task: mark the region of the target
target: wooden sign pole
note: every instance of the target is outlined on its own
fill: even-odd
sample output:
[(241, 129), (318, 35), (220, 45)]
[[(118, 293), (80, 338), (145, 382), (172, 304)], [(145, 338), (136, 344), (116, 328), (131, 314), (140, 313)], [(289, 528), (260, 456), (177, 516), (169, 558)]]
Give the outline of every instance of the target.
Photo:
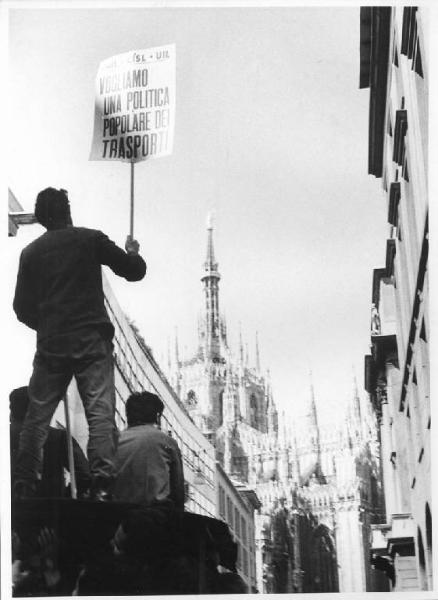
[(68, 404), (68, 397), (66, 392), (63, 399), (65, 412), (66, 430), (67, 440), (68, 460), (70, 476), (70, 481), (71, 497), (76, 500), (77, 494), (76, 478), (74, 462), (73, 444), (71, 428), (70, 416)]
[(133, 239), (134, 229), (134, 164), (135, 164), (132, 160), (131, 165), (131, 174), (130, 197), (130, 233), (131, 239)]

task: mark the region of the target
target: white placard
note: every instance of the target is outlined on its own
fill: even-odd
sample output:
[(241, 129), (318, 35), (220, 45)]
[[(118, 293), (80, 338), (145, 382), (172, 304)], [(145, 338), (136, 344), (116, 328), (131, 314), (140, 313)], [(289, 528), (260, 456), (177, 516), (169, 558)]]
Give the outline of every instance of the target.
[(100, 63), (96, 79), (95, 110), (94, 129), (90, 160), (114, 160), (136, 162), (172, 154), (175, 112), (175, 44), (128, 52), (111, 57)]

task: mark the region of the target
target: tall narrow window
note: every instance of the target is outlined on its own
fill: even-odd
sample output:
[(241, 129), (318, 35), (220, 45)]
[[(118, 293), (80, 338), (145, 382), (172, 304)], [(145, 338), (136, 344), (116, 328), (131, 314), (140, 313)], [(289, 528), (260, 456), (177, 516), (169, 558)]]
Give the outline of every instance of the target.
[(219, 425), (222, 425), (223, 421), (223, 397), (224, 393), (225, 392), (221, 391), (218, 398), (218, 411), (219, 421)]

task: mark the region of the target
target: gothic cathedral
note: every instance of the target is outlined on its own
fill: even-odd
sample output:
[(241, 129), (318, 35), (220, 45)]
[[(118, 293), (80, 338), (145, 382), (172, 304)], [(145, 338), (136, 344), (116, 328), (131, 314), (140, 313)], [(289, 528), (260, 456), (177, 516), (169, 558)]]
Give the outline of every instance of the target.
[(231, 479), (255, 490), (262, 504), (257, 519), (257, 538), (258, 590), (263, 593), (340, 592), (373, 591), (375, 574), (369, 566), (370, 525), (381, 521), (382, 492), (380, 488), (379, 463), (375, 425), (371, 412), (362, 409), (356, 384), (352, 388), (352, 396), (346, 407), (345, 418), (336, 429), (325, 427), (319, 423), (313, 389), (311, 384), (307, 415), (287, 425), (283, 414), (280, 425), (271, 387), (269, 372), (261, 369), (257, 333), (255, 365), (251, 366), (240, 335), (239, 351), (233, 352), (228, 344), (226, 324), (219, 311), (219, 274), (214, 252), (212, 225), (210, 219), (207, 225), (207, 251), (201, 280), (204, 294), (204, 311), (198, 326), (198, 349), (191, 359), (179, 359), (177, 345), (172, 370), (172, 383), (194, 421), (215, 446), (217, 459)]

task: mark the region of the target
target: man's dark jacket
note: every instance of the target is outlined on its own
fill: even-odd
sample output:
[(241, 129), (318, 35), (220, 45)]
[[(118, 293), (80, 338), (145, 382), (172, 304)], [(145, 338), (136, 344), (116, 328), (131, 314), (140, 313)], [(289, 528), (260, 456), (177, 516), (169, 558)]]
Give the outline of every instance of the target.
[(146, 272), (146, 264), (140, 255), (129, 255), (100, 231), (79, 227), (69, 227), (48, 231), (28, 245), (21, 254), (13, 306), (19, 320), (37, 332), (38, 341), (61, 334), (68, 333), (91, 326), (100, 328), (108, 332), (108, 337), (112, 338), (114, 330), (104, 305), (101, 265), (107, 265), (118, 275), (130, 281), (142, 280)]

